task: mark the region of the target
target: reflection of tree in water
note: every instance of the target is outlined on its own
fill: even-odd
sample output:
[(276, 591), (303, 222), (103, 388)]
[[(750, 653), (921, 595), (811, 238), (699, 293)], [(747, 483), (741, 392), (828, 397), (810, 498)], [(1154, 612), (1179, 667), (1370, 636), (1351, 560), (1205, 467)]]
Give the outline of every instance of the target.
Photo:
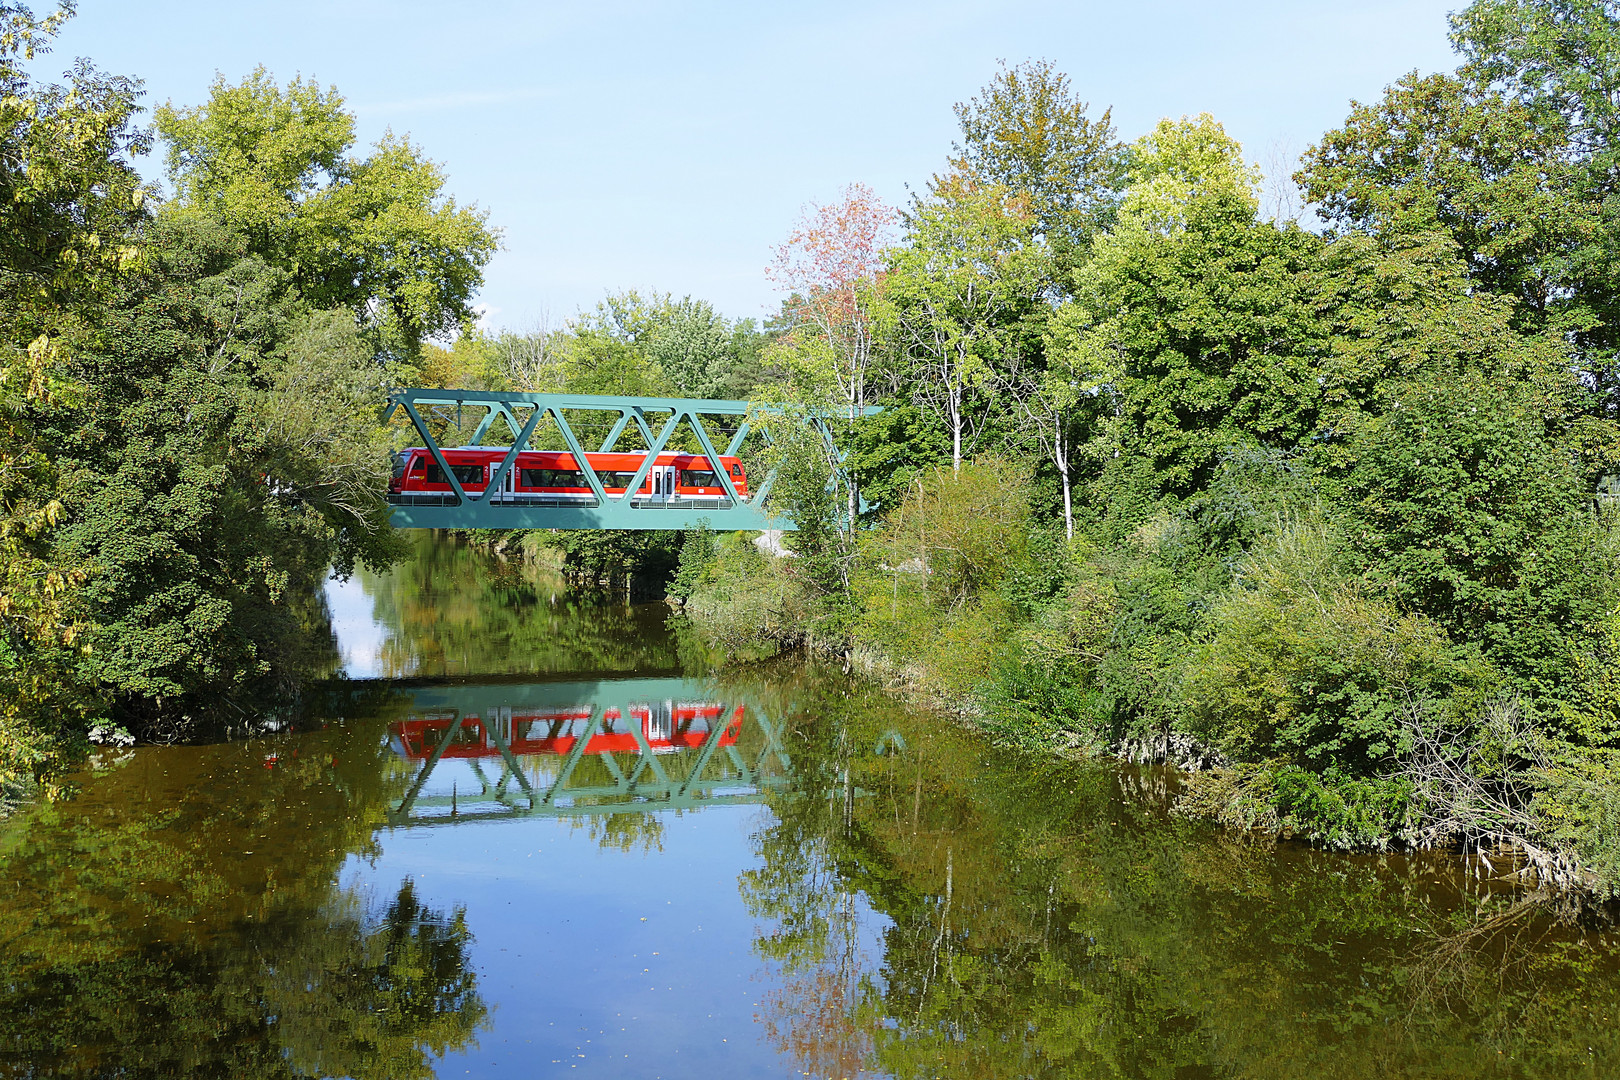
[(676, 671), (679, 667), (674, 640), (664, 626), (666, 613), (659, 607), (635, 608), (569, 592), (560, 575), (547, 567), (495, 557), (473, 547), (423, 534), (416, 539), (412, 557), (381, 576), (362, 575), (363, 590), (373, 599), (374, 617), (391, 632), (380, 653), (382, 674), (389, 677), (471, 673)]
[(762, 923), (754, 948), (766, 963), (759, 1019), (770, 1042), (811, 1077), (852, 1077), (862, 1073), (873, 1054), (867, 1003), (877, 996), (862, 933), (865, 904), (840, 868), (842, 842), (849, 828), (853, 796), (847, 762), (856, 733), (846, 726), (820, 725), (807, 732), (826, 741), (804, 755), (796, 794), (773, 803), (778, 819), (755, 837), (762, 854), (762, 866), (741, 876), (740, 889), (751, 914)]
[[(1620, 1056), (1620, 947), (1604, 933), (1579, 930), (1458, 876), (1455, 861), (1340, 855), (1219, 835), (1164, 814), (1167, 792), (1160, 776), (1026, 759), (995, 751), (956, 725), (829, 685), (803, 685), (795, 762), (808, 783), (800, 795), (772, 800), (777, 819), (757, 836), (762, 865), (742, 880), (744, 895), (761, 926), (756, 946), (767, 962), (763, 1021), (772, 1040), (810, 1075), (1038, 1076), (1450, 1077), (1596, 1075)], [(877, 964), (858, 956), (864, 904), (886, 922)], [(904, 734), (905, 752), (879, 755), (871, 750), (882, 722)]]
[(314, 1076), (413, 1078), (434, 1075), (428, 1057), (467, 1047), (487, 1017), (487, 1009), (476, 990), (476, 976), (469, 963), (470, 933), (460, 908), (448, 916), (423, 907), (409, 878), (384, 911), (369, 918), (348, 897), (329, 918), (325, 932), (293, 927), (289, 945), (269, 971), (264, 996), (289, 1063), (298, 1073)]
[(352, 895), (337, 899), (321, 913), (287, 910), (231, 939), (192, 949), (177, 943), (151, 944), (116, 959), (81, 964), (66, 956), (44, 964), (0, 960), (0, 1076), (91, 1075), (164, 1078), (185, 1075), (248, 1077), (352, 1077), (356, 1080), (414, 1080), (433, 1076), (432, 1056), (466, 1047), (488, 1016), (469, 963), (470, 937), (460, 910), (447, 917), (422, 907), (408, 880), (384, 912), (367, 914)]
[(568, 819), (571, 829), (585, 828), (588, 837), (598, 843), (601, 848), (626, 853), (654, 853), (663, 851), (665, 831), (662, 813), (637, 812), (595, 814)]
[(353, 701), (348, 725), (255, 743), (136, 751), (129, 763), (96, 780), (73, 802), (40, 806), (23, 821), (0, 865), (0, 1076), (239, 1077), (424, 1077), (432, 1075), (431, 1056), (467, 1045), (487, 1015), (470, 966), (470, 936), (461, 912), (441, 913), (423, 907), (410, 881), (386, 904), (370, 907), (333, 884), (347, 855), (372, 851), (373, 830), (409, 778), (381, 736), (406, 703), (375, 693), (370, 701)]

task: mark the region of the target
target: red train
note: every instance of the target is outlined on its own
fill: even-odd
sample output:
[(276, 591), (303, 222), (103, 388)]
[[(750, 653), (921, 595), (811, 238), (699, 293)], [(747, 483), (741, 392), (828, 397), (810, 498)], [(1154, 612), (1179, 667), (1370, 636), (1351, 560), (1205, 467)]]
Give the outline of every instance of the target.
[[(556, 451), (527, 451), (520, 453), (498, 492), (491, 493), (490, 503), (569, 505), (591, 503), (595, 497), (571, 453)], [(632, 499), (636, 505), (667, 503), (697, 506), (725, 506), (727, 498), (723, 485), (706, 456), (666, 451), (659, 455)], [(453, 489), (431, 452), (417, 446), (395, 453), (389, 493), (392, 502), (424, 502), (437, 504), (454, 497)], [(468, 494), (483, 492), (507, 454), (508, 448), (476, 446), (444, 449), (442, 453), (455, 477)], [(645, 458), (645, 452), (631, 453), (587, 453), (585, 458), (610, 496), (622, 494)], [(746, 474), (738, 458), (724, 456), (720, 459), (740, 497), (748, 495)]]
[[(717, 723), (725, 723), (718, 746), (735, 745), (744, 720), (744, 706), (736, 706), (728, 719), (720, 703), (667, 703), (631, 707), (631, 722), (639, 726), (643, 737), (654, 754), (701, 747)], [(567, 754), (581, 735), (593, 711), (590, 706), (527, 712), (513, 712), (509, 719), (508, 744), (512, 754)], [(390, 742), (394, 752), (410, 761), (429, 758), (450, 726), (457, 723), (457, 713), (435, 713), (395, 722), (392, 726)], [(476, 716), (461, 721), (453, 741), (441, 756), (445, 758), (491, 758), (501, 753), (487, 726), (492, 721)], [(639, 752), (640, 743), (633, 731), (627, 728), (619, 708), (606, 709), (601, 724), (582, 749), (583, 753)]]

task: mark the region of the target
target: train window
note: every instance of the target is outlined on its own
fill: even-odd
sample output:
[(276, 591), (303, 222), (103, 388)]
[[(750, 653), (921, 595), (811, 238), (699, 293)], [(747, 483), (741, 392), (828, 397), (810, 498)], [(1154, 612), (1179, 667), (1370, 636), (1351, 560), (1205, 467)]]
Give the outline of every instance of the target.
[(587, 486), (581, 473), (574, 469), (544, 469), (522, 468), (520, 480), (521, 486), (528, 488), (574, 488)]
[(396, 452), (392, 457), (392, 481), (396, 484), (403, 480), (405, 475), (407, 460), (406, 455)]
[(597, 470), (597, 475), (605, 490), (606, 489), (623, 491), (634, 477), (634, 472), (611, 471)]
[(729, 466), (729, 472), (732, 477), (739, 479), (743, 478), (743, 470), (740, 464), (734, 463)]
[[(452, 464), (451, 469), (457, 480), (463, 485), (484, 483), (484, 466), (480, 464)], [(426, 475), (426, 482), (430, 484), (444, 484), (448, 482), (436, 461), (430, 461), (427, 466)]]
[(689, 487), (720, 487), (719, 481), (714, 471), (696, 470), (682, 470), (681, 475), (681, 485)]

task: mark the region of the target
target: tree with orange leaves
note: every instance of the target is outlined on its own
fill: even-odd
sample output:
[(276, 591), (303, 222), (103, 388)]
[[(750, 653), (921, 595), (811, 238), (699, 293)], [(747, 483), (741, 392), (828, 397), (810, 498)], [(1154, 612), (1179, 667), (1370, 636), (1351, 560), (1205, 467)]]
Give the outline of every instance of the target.
[[(776, 352), (800, 377), (812, 394), (833, 399), (851, 422), (861, 415), (867, 401), (867, 376), (874, 354), (876, 334), (872, 308), (883, 287), (885, 253), (892, 240), (897, 214), (868, 187), (852, 182), (835, 203), (808, 205), (787, 240), (778, 246), (766, 274), (788, 294), (782, 311), (789, 327)], [(859, 496), (852, 478), (846, 477), (847, 528), (852, 528), (859, 509)]]
[(883, 283), (884, 253), (892, 240), (898, 214), (864, 184), (848, 184), (837, 203), (808, 205), (788, 239), (778, 247), (766, 274), (789, 294), (783, 309), (789, 324), (787, 343), (791, 349), (813, 359), (824, 383), (835, 387), (852, 420), (866, 403), (866, 378), (874, 347), (874, 326), (869, 303)]

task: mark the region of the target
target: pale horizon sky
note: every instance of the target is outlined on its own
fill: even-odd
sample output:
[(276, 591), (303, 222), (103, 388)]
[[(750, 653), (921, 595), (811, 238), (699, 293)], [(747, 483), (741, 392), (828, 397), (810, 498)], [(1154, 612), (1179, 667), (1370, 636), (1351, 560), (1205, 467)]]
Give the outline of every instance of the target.
[(389, 129), (408, 135), (446, 169), (454, 198), (482, 206), (505, 233), (480, 295), (490, 326), (521, 330), (589, 308), (610, 291), (632, 287), (704, 298), (730, 317), (767, 317), (779, 299), (762, 270), (806, 203), (831, 201), (850, 182), (864, 182), (897, 206), (942, 166), (957, 132), (951, 105), (977, 93), (1000, 60), (1051, 59), (1097, 115), (1110, 106), (1121, 138), (1135, 139), (1162, 117), (1211, 112), (1262, 165), (1277, 146), (1295, 155), (1346, 116), (1351, 98), (1370, 101), (1404, 73), (1452, 68), (1445, 16), (1459, 1), (1385, 0), (1371, 3), (983, 3), (839, 2), (799, 6), (723, 3), (488, 3), (468, 7), (412, 2), (176, 0), (159, 6), (80, 0), (78, 12), (39, 71), (61, 71), (81, 55), (107, 71), (145, 79), (148, 106), (201, 104), (217, 71), (234, 83), (263, 63), (283, 84), (297, 74), (337, 87), (356, 114), (362, 147)]

